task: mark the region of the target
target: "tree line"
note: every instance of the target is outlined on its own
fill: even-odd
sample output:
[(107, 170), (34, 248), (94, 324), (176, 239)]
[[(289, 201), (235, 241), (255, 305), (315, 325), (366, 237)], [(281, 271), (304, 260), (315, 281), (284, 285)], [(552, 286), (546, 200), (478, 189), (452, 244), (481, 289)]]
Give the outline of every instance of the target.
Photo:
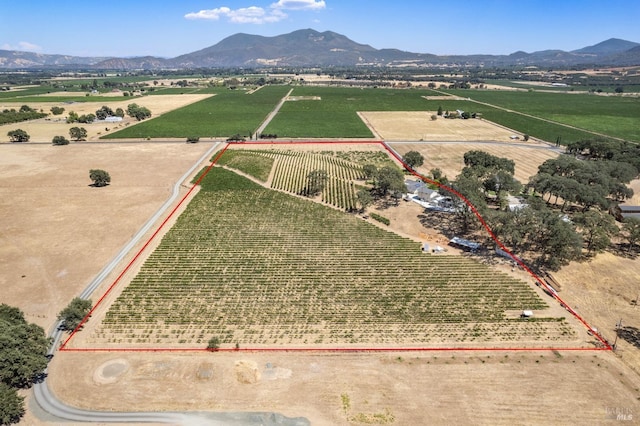
[(14, 123), (36, 119), (42, 118), (47, 116), (48, 114), (36, 110), (32, 108), (27, 105), (22, 105), (19, 110), (13, 108), (9, 109), (4, 109), (0, 114), (0, 125)]
[[(23, 312), (18, 308), (4, 304), (0, 304), (0, 424), (7, 425), (18, 423), (25, 413), (24, 398), (18, 394), (18, 390), (30, 388), (33, 384), (43, 380), (45, 376), (44, 372), (49, 360), (48, 352), (52, 339), (46, 336), (43, 328), (35, 324), (27, 322)], [(58, 318), (61, 322), (61, 329), (70, 331), (75, 329), (89, 312), (92, 306), (91, 301), (79, 298), (74, 298), (67, 307), (58, 314)]]
[[(502, 158), (480, 151), (469, 151), (464, 156), (465, 167), (450, 185), (451, 191), (444, 189), (440, 192), (448, 193), (457, 205), (453, 219), (450, 223), (450, 232), (469, 236), (480, 230), (482, 225), (476, 215), (476, 210), (490, 226), (498, 239), (534, 267), (555, 270), (573, 260), (579, 260), (609, 248), (614, 238), (624, 239), (630, 252), (640, 240), (640, 219), (628, 218), (619, 225), (610, 213), (614, 206), (633, 196), (633, 192), (628, 186), (629, 182), (639, 176), (640, 150), (635, 145), (601, 140), (578, 141), (567, 146), (567, 154), (546, 161), (538, 167), (538, 172), (524, 186), (514, 178), (515, 164), (512, 160)], [(524, 204), (509, 207), (508, 195), (518, 195), (524, 199)], [(459, 192), (474, 206), (469, 206), (457, 197)]]

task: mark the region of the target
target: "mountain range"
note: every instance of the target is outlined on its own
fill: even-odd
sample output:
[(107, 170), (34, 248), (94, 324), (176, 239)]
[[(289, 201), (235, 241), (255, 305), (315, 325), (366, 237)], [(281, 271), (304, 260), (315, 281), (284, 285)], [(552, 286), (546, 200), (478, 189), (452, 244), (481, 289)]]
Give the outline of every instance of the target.
[(115, 70), (213, 68), (237, 67), (254, 68), (278, 66), (285, 67), (377, 66), (382, 67), (476, 66), (495, 67), (519, 66), (565, 67), (578, 65), (589, 66), (627, 66), (640, 65), (640, 43), (613, 38), (594, 45), (571, 51), (547, 50), (529, 53), (520, 51), (507, 55), (440, 55), (415, 53), (394, 49), (376, 49), (368, 45), (355, 42), (343, 35), (331, 31), (319, 32), (312, 29), (304, 29), (281, 35), (269, 37), (239, 33), (228, 37), (210, 47), (173, 58), (163, 58), (150, 56), (127, 58), (103, 57), (80, 57), (64, 55), (53, 55), (19, 51), (0, 50), (0, 69), (41, 69), (46, 68)]

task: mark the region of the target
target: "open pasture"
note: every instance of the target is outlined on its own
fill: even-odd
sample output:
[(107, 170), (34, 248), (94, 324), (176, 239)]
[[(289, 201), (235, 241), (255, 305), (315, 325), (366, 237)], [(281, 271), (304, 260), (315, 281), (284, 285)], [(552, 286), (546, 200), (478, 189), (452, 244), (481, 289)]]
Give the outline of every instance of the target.
[[(422, 252), (418, 243), (381, 229), (358, 218), (310, 201), (267, 189), (225, 169), (215, 168), (203, 180), (201, 190), (140, 269), (138, 275), (126, 286), (107, 310), (97, 315), (78, 338), (90, 347), (203, 347), (211, 336), (218, 336), (225, 345), (316, 347), (329, 346), (467, 345), (548, 346), (577, 341), (576, 331), (562, 318), (544, 313), (548, 306), (528, 284), (466, 257), (429, 255)], [(537, 321), (523, 321), (506, 314), (532, 308), (540, 313)]]

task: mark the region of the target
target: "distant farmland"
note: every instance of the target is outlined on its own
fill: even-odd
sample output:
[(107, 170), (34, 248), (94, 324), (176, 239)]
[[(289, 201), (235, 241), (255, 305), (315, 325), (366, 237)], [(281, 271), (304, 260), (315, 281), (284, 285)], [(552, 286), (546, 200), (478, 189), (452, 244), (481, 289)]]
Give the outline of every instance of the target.
[(291, 89), (286, 86), (266, 86), (249, 95), (244, 91), (233, 91), (226, 89), (212, 97), (165, 114), (160, 117), (150, 119), (104, 137), (108, 139), (119, 138), (185, 138), (190, 136), (207, 137), (228, 137), (235, 134), (240, 134), (246, 136), (255, 131), (280, 100)]
[[(103, 137), (108, 138), (185, 138), (189, 136), (210, 137), (228, 137), (235, 134), (248, 136), (255, 131), (286, 93), (293, 87), (292, 97), (299, 99), (286, 102), (263, 132), (276, 135), (281, 138), (373, 138), (372, 133), (357, 115), (358, 111), (436, 111), (440, 107), (445, 111), (461, 110), (480, 113), (485, 119), (539, 139), (554, 142), (559, 139), (563, 143), (598, 137), (589, 131), (640, 142), (640, 134), (635, 122), (640, 113), (640, 107), (634, 98), (558, 93), (522, 92), (475, 90), (444, 91), (455, 96), (432, 99), (442, 93), (426, 89), (396, 89), (293, 86), (266, 86), (252, 94), (224, 89), (210, 90), (218, 93), (213, 97), (127, 128)], [(471, 100), (489, 103), (500, 108), (478, 103)]]
[[(608, 96), (592, 94), (552, 93), (536, 91), (526, 92), (519, 92), (492, 90), (453, 90), (446, 92), (460, 96), (502, 107), (511, 110), (551, 120), (590, 131), (596, 132), (631, 141), (640, 142), (640, 128), (637, 121), (640, 116), (640, 103), (637, 97)], [(542, 122), (537, 123), (525, 117), (512, 114), (499, 113), (495, 111), (487, 110), (484, 118), (521, 130), (525, 126), (530, 126), (532, 135), (549, 134), (546, 140), (554, 141), (553, 132), (559, 132), (563, 129), (552, 124), (550, 129), (544, 130), (550, 124)], [(570, 128), (565, 130), (568, 134), (560, 133), (564, 140), (571, 140), (581, 133), (571, 136)], [(516, 124), (506, 125), (505, 119)]]

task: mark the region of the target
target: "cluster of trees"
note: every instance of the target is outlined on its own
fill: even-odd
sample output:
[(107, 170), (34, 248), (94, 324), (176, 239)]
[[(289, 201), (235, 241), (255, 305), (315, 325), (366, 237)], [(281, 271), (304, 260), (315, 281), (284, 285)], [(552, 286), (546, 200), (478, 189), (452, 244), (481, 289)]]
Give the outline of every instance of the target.
[(277, 134), (260, 134), (260, 139), (277, 139)]
[(377, 199), (381, 199), (390, 196), (397, 202), (407, 190), (405, 183), (405, 177), (403, 171), (397, 167), (389, 165), (378, 168), (373, 164), (366, 164), (363, 168), (365, 179), (372, 184), (372, 190), (364, 190), (369, 193), (369, 197), (360, 191), (356, 195), (362, 211), (369, 205)]
[[(121, 108), (117, 108), (115, 111), (107, 106), (103, 106), (94, 113), (79, 115), (73, 111), (69, 112), (67, 119), (67, 123), (85, 123), (89, 124), (94, 122), (96, 120), (103, 120), (110, 116), (125, 117), (125, 111)], [(134, 103), (128, 105), (126, 113), (130, 116), (135, 118), (140, 121), (151, 116), (150, 110), (145, 107), (138, 106), (138, 105)]]
[(61, 322), (60, 328), (67, 331), (73, 331), (78, 327), (84, 318), (88, 315), (92, 308), (92, 304), (91, 300), (75, 297), (69, 304), (69, 305), (58, 314), (58, 318)]
[[(87, 130), (83, 127), (72, 127), (69, 131), (70, 138), (76, 141), (84, 141), (87, 136)], [(69, 141), (66, 137), (58, 135), (59, 136), (54, 136), (52, 140), (52, 144), (56, 146), (68, 145)]]
[(127, 106), (126, 114), (134, 118), (139, 121), (141, 121), (147, 118), (151, 117), (151, 112), (148, 108), (132, 103)]
[(613, 202), (619, 202), (634, 195), (633, 191), (626, 185), (638, 175), (638, 170), (632, 165), (626, 162), (608, 161), (589, 161), (581, 160), (569, 155), (562, 155), (557, 158), (545, 161), (539, 168), (538, 173), (529, 181), (529, 186), (544, 197), (548, 196), (547, 202), (554, 196), (554, 205), (558, 198), (562, 199), (562, 212), (569, 205), (581, 206), (585, 211), (594, 206), (606, 211)]
[(604, 160), (631, 164), (636, 170), (640, 171), (640, 145), (631, 143), (624, 141), (615, 141), (599, 139), (594, 139), (590, 140), (582, 140), (568, 144), (566, 148), (567, 153), (584, 159), (595, 160)]
[[(589, 255), (607, 249), (614, 237), (625, 237), (631, 249), (640, 239), (640, 220), (627, 218), (621, 227), (609, 213), (609, 208), (634, 193), (625, 185), (638, 176), (638, 170), (634, 165), (640, 158), (632, 152), (635, 148), (622, 143), (582, 141), (568, 147), (569, 152), (580, 157), (565, 155), (547, 161), (540, 166), (537, 174), (523, 187), (514, 177), (515, 165), (513, 161), (480, 151), (469, 151), (464, 156), (465, 167), (451, 184), (452, 188), (469, 200), (473, 208), (459, 199), (453, 224), (456, 232), (467, 234), (478, 230), (480, 226), (476, 211), (485, 219), (499, 239), (534, 267), (556, 270), (570, 261), (582, 258), (585, 254)], [(512, 210), (508, 208), (507, 198), (508, 194), (519, 194), (526, 198), (527, 205)]]
[(44, 330), (39, 326), (27, 322), (22, 311), (17, 308), (0, 303), (0, 425), (17, 423), (24, 414), (24, 398), (17, 393), (18, 389), (28, 388), (35, 382), (41, 379), (48, 362), (47, 352), (51, 342), (45, 335)]
[(114, 112), (110, 107), (106, 106), (102, 106), (101, 108), (96, 111), (95, 115), (98, 120), (104, 120), (108, 117), (112, 117), (115, 116), (123, 118), (125, 115), (125, 111), (121, 108), (117, 108)]
[(556, 269), (567, 262), (576, 258), (582, 248), (582, 241), (571, 223), (548, 207), (544, 201), (533, 197), (528, 200), (529, 206), (513, 210), (508, 209), (507, 195), (521, 193), (522, 185), (514, 178), (515, 164), (512, 160), (498, 157), (481, 151), (469, 151), (464, 155), (465, 167), (450, 186), (457, 192), (463, 195), (474, 207), (469, 206), (456, 196), (451, 197), (457, 204), (453, 224), (457, 233), (468, 234), (480, 229), (480, 222), (476, 215), (476, 210), (491, 227), (496, 236), (522, 258), (534, 267)]
[(87, 114), (79, 115), (75, 112), (74, 111), (70, 111), (66, 120), (67, 123), (81, 123), (88, 124), (93, 123), (96, 119), (96, 115), (91, 113)]
[(0, 125), (25, 121), (42, 118), (47, 116), (47, 114), (33, 109), (26, 105), (22, 105), (19, 110), (13, 109), (4, 109), (0, 114)]

